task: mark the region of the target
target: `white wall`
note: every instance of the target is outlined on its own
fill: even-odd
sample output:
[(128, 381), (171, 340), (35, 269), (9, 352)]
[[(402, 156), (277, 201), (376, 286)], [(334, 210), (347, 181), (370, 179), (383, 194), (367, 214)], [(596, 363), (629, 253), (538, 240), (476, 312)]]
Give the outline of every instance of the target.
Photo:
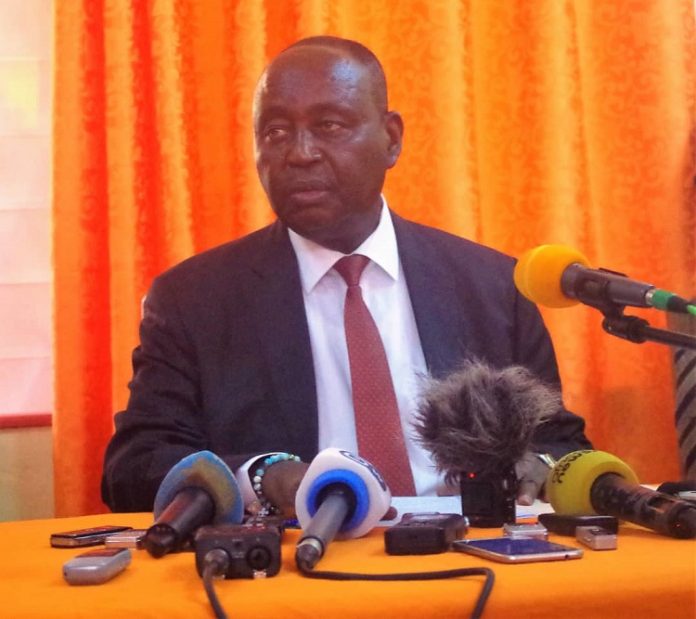
[[(53, 6), (51, 0), (0, 0), (0, 421), (10, 415), (33, 413), (51, 413), (53, 409), (52, 380), (52, 342), (51, 309), (52, 305), (50, 164), (51, 158), (51, 95)], [(53, 510), (51, 427), (0, 429), (0, 520), (23, 518), (51, 517)]]

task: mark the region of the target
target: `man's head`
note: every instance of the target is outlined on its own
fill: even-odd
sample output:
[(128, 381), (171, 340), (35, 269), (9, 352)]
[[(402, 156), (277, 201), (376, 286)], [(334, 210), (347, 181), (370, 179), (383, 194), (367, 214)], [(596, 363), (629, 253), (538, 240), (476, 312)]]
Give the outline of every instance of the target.
[(324, 246), (347, 253), (355, 249), (377, 226), (381, 204), (380, 196), (386, 171), (395, 164), (400, 153), (403, 125), (398, 113), (388, 111), (385, 77), (379, 61), (368, 49), (356, 42), (333, 37), (312, 37), (293, 44), (274, 59), (263, 74), (257, 87), (254, 104), (254, 124), (257, 168), (261, 182), (278, 217), (294, 231)]

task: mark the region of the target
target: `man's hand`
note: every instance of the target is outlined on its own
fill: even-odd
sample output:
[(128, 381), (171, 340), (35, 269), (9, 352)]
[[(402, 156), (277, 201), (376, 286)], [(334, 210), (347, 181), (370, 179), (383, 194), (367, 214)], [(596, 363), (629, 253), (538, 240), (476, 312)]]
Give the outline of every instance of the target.
[(545, 501), (545, 484), (550, 468), (538, 455), (532, 452), (526, 452), (520, 460), (515, 465), (516, 473), (519, 481), (517, 499), (517, 504), (528, 506), (533, 504), (535, 499), (538, 498)]
[(291, 460), (286, 460), (275, 463), (267, 468), (262, 481), (262, 491), (266, 498), (274, 505), (280, 508), (284, 517), (290, 518), (295, 516), (295, 496), (298, 488), (309, 466), (308, 464)]

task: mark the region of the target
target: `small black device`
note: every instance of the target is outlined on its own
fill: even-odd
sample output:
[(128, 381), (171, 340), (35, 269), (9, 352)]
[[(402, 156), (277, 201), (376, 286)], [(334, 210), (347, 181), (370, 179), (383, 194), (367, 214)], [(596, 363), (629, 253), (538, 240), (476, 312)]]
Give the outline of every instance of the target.
[(220, 551), (226, 555), (227, 567), (224, 575), (225, 579), (242, 578), (256, 578), (276, 575), (280, 571), (281, 559), (281, 530), (275, 525), (259, 523), (207, 525), (199, 528), (194, 537), (194, 544), (196, 559), (196, 565), (199, 575), (203, 575), (207, 554), (215, 550)]
[(538, 516), (538, 521), (550, 531), (560, 535), (575, 536), (577, 527), (588, 527), (593, 526), (602, 528), (613, 534), (617, 534), (619, 522), (616, 517), (607, 515), (565, 515), (553, 513), (545, 513)]
[(403, 515), (399, 523), (387, 529), (384, 534), (385, 549), (388, 554), (397, 555), (430, 554), (440, 553), (448, 550), (454, 540), (464, 537), (468, 530), (468, 522), (467, 518), (458, 514), (433, 512), (429, 513), (407, 513)]
[(583, 556), (583, 549), (564, 545), (540, 539), (528, 537), (513, 538), (507, 537), (492, 538), (464, 540), (456, 540), (452, 546), (453, 550), (472, 554), (499, 562), (510, 563), (519, 563), (562, 560), (579, 558)]
[(500, 527), (507, 523), (516, 523), (516, 512), (515, 503), (517, 488), (517, 477), (513, 466), (501, 471), (492, 471), (484, 474), (474, 471), (465, 471), (460, 474), (460, 483), (462, 512), (468, 519), (471, 526), (476, 527)]
[(63, 566), (63, 577), (70, 585), (92, 585), (106, 582), (122, 572), (131, 562), (131, 551), (126, 548), (105, 548), (85, 552), (66, 562)]
[(83, 547), (103, 544), (106, 537), (115, 533), (132, 529), (130, 526), (105, 525), (69, 531), (53, 533), (50, 537), (50, 543), (52, 547), (64, 548)]
[(664, 482), (657, 487), (656, 491), (674, 496), (679, 499), (694, 502), (696, 502), (696, 480), (683, 480), (676, 482)]

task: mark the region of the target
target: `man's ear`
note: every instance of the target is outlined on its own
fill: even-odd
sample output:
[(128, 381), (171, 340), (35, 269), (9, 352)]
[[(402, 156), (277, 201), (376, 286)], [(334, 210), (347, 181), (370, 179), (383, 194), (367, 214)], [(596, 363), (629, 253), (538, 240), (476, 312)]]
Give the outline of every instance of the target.
[(387, 167), (390, 168), (395, 165), (401, 152), (404, 127), (403, 121), (399, 113), (395, 111), (390, 111), (385, 113), (385, 127), (389, 141), (387, 151)]

